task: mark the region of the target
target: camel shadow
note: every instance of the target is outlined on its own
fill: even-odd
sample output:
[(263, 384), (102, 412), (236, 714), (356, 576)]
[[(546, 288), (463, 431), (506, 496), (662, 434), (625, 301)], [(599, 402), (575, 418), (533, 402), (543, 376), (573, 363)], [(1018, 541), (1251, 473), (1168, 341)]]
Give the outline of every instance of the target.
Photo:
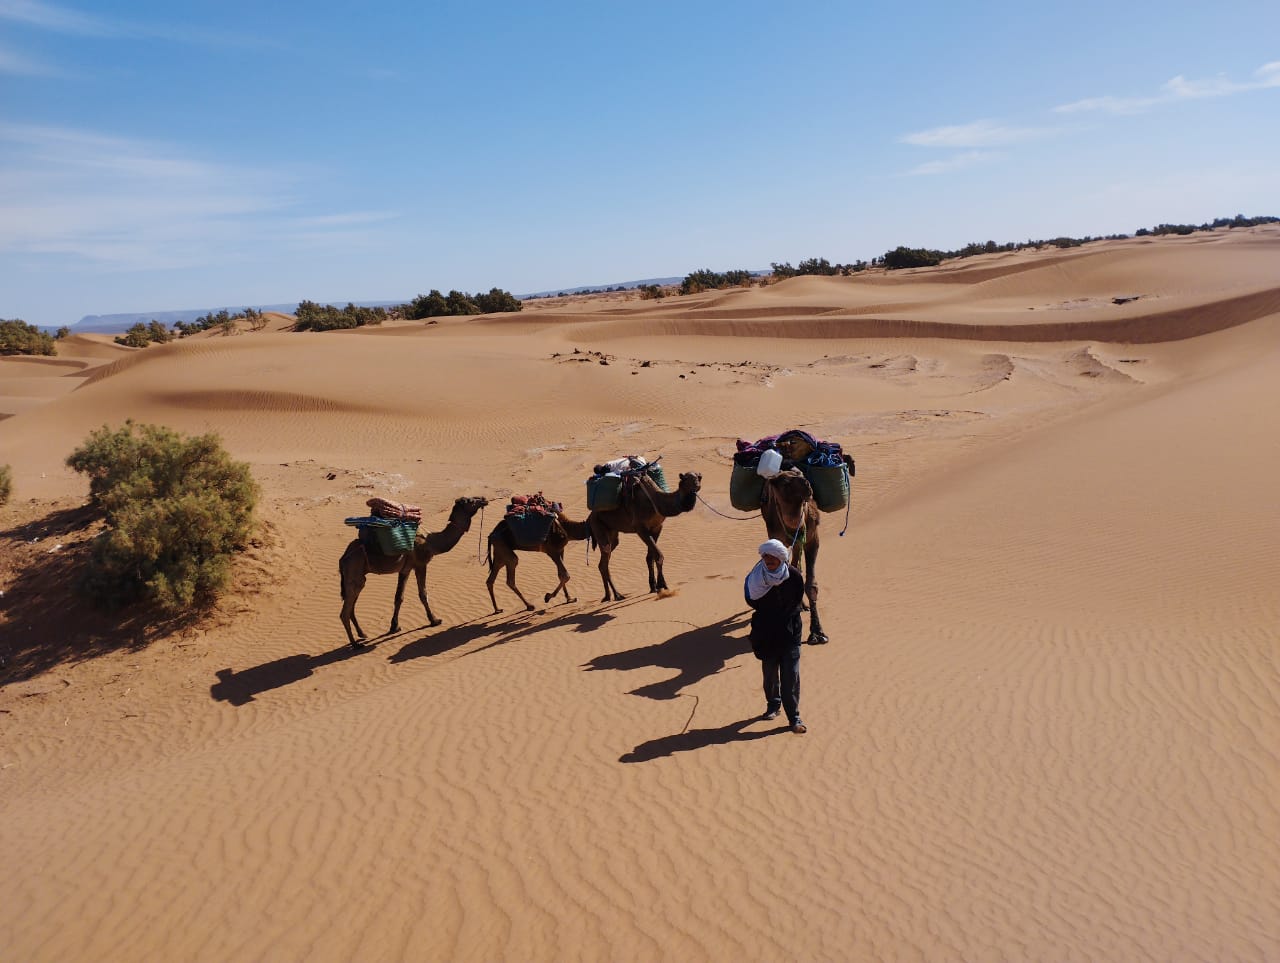
[(215, 673), (219, 681), (210, 687), (210, 696), (216, 701), (225, 701), (234, 706), (242, 706), (254, 701), (254, 697), (264, 692), (298, 682), (313, 675), (314, 671), (325, 666), (337, 663), (371, 650), (371, 646), (359, 649), (344, 645), (340, 648), (315, 656), (301, 654), (287, 657), (236, 672), (227, 667)]
[(389, 657), (389, 661), (394, 664), (407, 662), (416, 659), (437, 656), (466, 645), (471, 642), (502, 632), (505, 627), (502, 623), (493, 623), (488, 616), (478, 619), (474, 619), (410, 641), (393, 655)]
[(673, 677), (632, 690), (630, 694), (663, 701), (677, 698), (683, 689), (723, 670), (728, 661), (750, 650), (748, 639), (730, 634), (747, 624), (747, 613), (737, 613), (708, 626), (694, 628), (658, 643), (634, 649), (597, 656), (584, 666), (589, 671), (612, 670), (624, 671), (657, 666), (677, 670)]
[(746, 731), (746, 727), (758, 720), (751, 718), (717, 728), (692, 730), (658, 738), (639, 744), (631, 751), (618, 758), (621, 763), (646, 762), (684, 752), (735, 742), (756, 740), (788, 731), (790, 726), (773, 727), (765, 730)]
[[(489, 649), (502, 645), (548, 630), (572, 625), (575, 632), (583, 633), (595, 631), (616, 617), (606, 612), (580, 612), (555, 616), (544, 621), (532, 621), (525, 619), (514, 630), (487, 644), (463, 655), (470, 656), (479, 654)], [(513, 623), (505, 623), (508, 628)]]

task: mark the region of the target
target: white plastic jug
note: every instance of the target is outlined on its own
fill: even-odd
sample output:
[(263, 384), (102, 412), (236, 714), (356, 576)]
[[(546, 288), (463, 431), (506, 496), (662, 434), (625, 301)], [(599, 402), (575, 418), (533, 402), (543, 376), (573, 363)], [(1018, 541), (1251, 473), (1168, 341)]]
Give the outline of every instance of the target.
[(777, 475), (781, 471), (782, 455), (777, 449), (766, 449), (761, 455), (756, 470), (758, 474), (765, 478), (771, 478)]

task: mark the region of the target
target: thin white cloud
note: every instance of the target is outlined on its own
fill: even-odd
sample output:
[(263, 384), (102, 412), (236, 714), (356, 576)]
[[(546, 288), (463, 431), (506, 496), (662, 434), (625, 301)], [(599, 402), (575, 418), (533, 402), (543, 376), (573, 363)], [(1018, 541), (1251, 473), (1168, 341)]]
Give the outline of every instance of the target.
[(37, 28), (56, 32), (95, 35), (108, 35), (116, 31), (105, 21), (80, 12), (33, 0), (0, 0), (0, 19), (14, 22)]
[(330, 227), (362, 225), (384, 222), (399, 217), (398, 213), (390, 211), (365, 211), (336, 214), (311, 216), (296, 218), (295, 224), (307, 227)]
[(970, 151), (940, 160), (925, 162), (905, 172), (906, 176), (926, 176), (942, 174), (979, 165), (992, 160), (1002, 155), (995, 152), (981, 151)]
[(60, 76), (60, 71), (50, 65), (15, 52), (0, 45), (0, 74), (37, 77), (42, 76)]
[(288, 171), (245, 167), (192, 157), (170, 146), (70, 129), (0, 123), (0, 254), (33, 258), (66, 257), (112, 269), (153, 269), (234, 262), (265, 241), (305, 244), (313, 247), (336, 246), (357, 227), (382, 222), (396, 216), (388, 212), (341, 212), (299, 216), (296, 195), (301, 178)]
[(1051, 132), (1042, 128), (1007, 126), (990, 120), (980, 120), (967, 124), (937, 127), (907, 135), (901, 138), (901, 142), (918, 146), (952, 148), (978, 148), (1008, 145), (1044, 136)]
[(1224, 75), (1206, 79), (1190, 80), (1181, 75), (1175, 76), (1162, 85), (1160, 93), (1147, 96), (1123, 97), (1108, 95), (1084, 99), (1052, 108), (1057, 113), (1073, 113), (1099, 111), (1116, 114), (1130, 114), (1139, 113), (1159, 105), (1189, 100), (1221, 97), (1268, 88), (1280, 87), (1280, 61), (1267, 63), (1255, 71), (1250, 81), (1232, 81)]
[(279, 42), (187, 25), (178, 27), (161, 24), (146, 24), (121, 20), (110, 20), (37, 0), (0, 0), (0, 19), (46, 31), (111, 38), (150, 39), (209, 46), (258, 47), (279, 47)]

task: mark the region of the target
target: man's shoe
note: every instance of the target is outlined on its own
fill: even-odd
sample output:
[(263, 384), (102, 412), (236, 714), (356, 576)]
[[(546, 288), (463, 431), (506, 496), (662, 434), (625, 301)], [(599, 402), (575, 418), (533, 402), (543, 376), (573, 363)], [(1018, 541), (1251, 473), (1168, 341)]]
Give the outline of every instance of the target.
[(780, 712), (779, 708), (769, 707), (760, 718), (762, 720), (769, 721), (777, 718)]
[(802, 734), (807, 732), (807, 726), (801, 721), (798, 718), (792, 725), (792, 731), (797, 734)]

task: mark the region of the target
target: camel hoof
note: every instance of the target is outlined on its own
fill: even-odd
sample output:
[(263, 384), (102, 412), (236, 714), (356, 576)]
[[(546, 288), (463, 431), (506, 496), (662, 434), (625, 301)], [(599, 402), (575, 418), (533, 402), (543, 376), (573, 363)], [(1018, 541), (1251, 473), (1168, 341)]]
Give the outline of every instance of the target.
[(526, 603), (526, 611), (533, 611), (535, 607), (531, 604)]
[(549, 603), (551, 599), (557, 593), (545, 593), (544, 596), (544, 603)]
[(443, 620), (438, 618), (436, 619), (429, 620), (429, 627), (435, 627), (441, 625)]
[(360, 640), (352, 639), (350, 643), (350, 647), (355, 650), (359, 651), (363, 650), (365, 646), (364, 642)]
[(566, 600), (564, 604), (574, 603), (578, 602), (576, 598), (566, 598)]
[(829, 637), (824, 633), (819, 632), (817, 633), (811, 633), (807, 641), (811, 645), (825, 644), (829, 642)]
[(495, 607), (493, 613), (494, 615), (501, 614), (505, 611), (504, 610), (500, 608)]

